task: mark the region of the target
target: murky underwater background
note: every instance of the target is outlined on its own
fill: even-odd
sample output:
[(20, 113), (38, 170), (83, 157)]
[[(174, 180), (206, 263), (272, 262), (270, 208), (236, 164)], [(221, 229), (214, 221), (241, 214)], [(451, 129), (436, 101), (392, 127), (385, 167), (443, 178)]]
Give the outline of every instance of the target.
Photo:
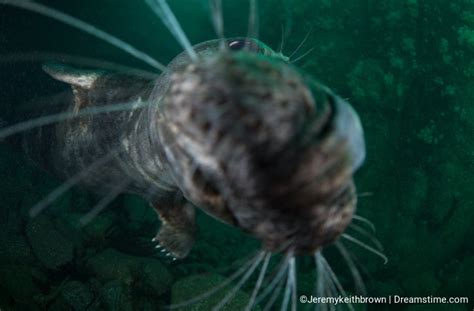
[[(360, 197), (357, 213), (372, 220), (389, 260), (386, 265), (377, 257), (353, 244), (344, 243), (356, 257), (370, 297), (421, 296), (470, 297), (470, 304), (430, 305), (357, 305), (356, 310), (472, 310), (474, 303), (474, 55), (474, 2), (470, 0), (445, 1), (441, 0), (374, 1), (370, 0), (260, 0), (260, 39), (278, 50), (283, 26), (288, 35), (284, 50), (287, 55), (292, 53), (312, 28), (309, 38), (299, 53), (315, 49), (298, 62), (299, 66), (349, 100), (360, 115), (366, 133), (367, 160), (355, 177)], [(78, 220), (101, 198), (83, 189), (72, 189), (37, 218), (28, 218), (28, 209), (61, 183), (39, 169), (8, 144), (2, 143), (0, 149), (0, 310), (156, 310), (167, 304), (182, 302), (216, 285), (241, 266), (260, 245), (257, 241), (200, 213), (198, 219), (200, 230), (198, 242), (187, 259), (173, 263), (154, 250), (150, 241), (160, 224), (146, 202), (129, 194), (122, 196), (85, 228), (77, 228)], [(40, 69), (42, 55), (30, 52), (48, 52), (101, 59), (149, 70), (146, 66), (107, 44), (55, 21), (17, 9), (0, 5), (0, 67), (0, 116), (2, 123), (31, 118), (30, 109), (48, 105), (46, 98), (67, 90), (67, 86), (53, 81)], [(142, 1), (57, 1), (41, 2), (85, 20), (121, 38), (166, 63), (182, 49)], [(169, 0), (171, 5), (193, 44), (215, 38), (206, 0)], [(224, 0), (226, 36), (244, 36), (247, 32), (248, 1)], [(315, 275), (312, 258), (301, 258), (298, 262), (298, 294), (312, 295)], [(355, 293), (351, 275), (340, 254), (330, 247), (324, 252), (349, 294)], [(256, 280), (255, 275), (224, 310), (241, 310), (246, 304)], [(200, 304), (191, 306), (188, 310), (209, 310), (230, 291), (230, 287)], [(34, 62), (19, 61), (34, 58)]]

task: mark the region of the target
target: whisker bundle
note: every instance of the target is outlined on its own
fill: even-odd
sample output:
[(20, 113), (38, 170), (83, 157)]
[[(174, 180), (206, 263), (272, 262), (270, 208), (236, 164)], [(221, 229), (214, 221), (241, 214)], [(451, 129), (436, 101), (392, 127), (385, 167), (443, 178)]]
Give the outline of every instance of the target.
[(351, 224), (350, 226), (349, 224), (349, 228), (355, 231), (363, 236), (368, 238), (376, 247), (378, 250), (383, 251), (384, 248), (383, 247), (382, 243), (369, 232), (363, 228), (355, 224)]
[(237, 284), (219, 303), (219, 304), (213, 307), (212, 311), (217, 311), (219, 310), (229, 302), (229, 300), (233, 298), (237, 292), (250, 277), (263, 259), (263, 258), (269, 254), (264, 253), (266, 252), (261, 252), (255, 261), (239, 282)]
[(152, 105), (153, 102), (140, 101), (140, 102), (114, 104), (96, 107), (90, 107), (82, 109), (78, 112), (71, 111), (48, 115), (22, 122), (0, 129), (0, 141), (10, 136), (39, 127), (81, 117), (94, 115), (98, 114), (115, 112), (126, 111)]
[(336, 247), (339, 251), (346, 262), (347, 266), (348, 266), (353, 278), (356, 289), (357, 290), (363, 295), (366, 295), (366, 290), (365, 285), (358, 269), (351, 257), (349, 253), (346, 249), (344, 245), (339, 241), (338, 240), (335, 244)]
[(85, 215), (79, 220), (79, 225), (82, 227), (87, 225), (109, 205), (113, 200), (119, 196), (128, 185), (132, 181), (128, 180), (125, 180), (114, 186), (112, 190), (105, 196)]
[(381, 252), (369, 246), (357, 239), (345, 233), (341, 235), (341, 237), (346, 239), (363, 248), (364, 248), (369, 251), (381, 258), (384, 262), (384, 264), (388, 263), (388, 259), (386, 255), (385, 255)]
[(371, 221), (364, 217), (357, 215), (353, 215), (352, 217), (353, 219), (361, 222), (369, 226), (372, 231), (375, 232), (376, 230), (375, 226)]
[(295, 63), (299, 61), (308, 55), (315, 50), (315, 47), (313, 47), (307, 51), (303, 54), (295, 59), (290, 61), (291, 63)]
[(290, 256), (287, 254), (280, 264), (275, 276), (268, 286), (265, 289), (260, 296), (258, 296), (254, 304), (258, 304), (266, 298), (269, 294), (273, 292), (274, 288), (284, 280), (285, 273), (287, 273), (288, 265), (289, 259), (290, 261)]
[(80, 56), (61, 53), (39, 52), (31, 52), (29, 53), (22, 53), (6, 54), (0, 55), (0, 63), (31, 62), (46, 62), (51, 61), (89, 67), (99, 69), (103, 69), (135, 76), (147, 79), (154, 80), (158, 78), (159, 74), (144, 70), (139, 69), (108, 61), (91, 58)]
[(56, 20), (94, 36), (114, 46), (153, 67), (161, 71), (165, 71), (166, 67), (147, 54), (139, 50), (127, 43), (105, 32), (90, 24), (64, 13), (44, 5), (28, 0), (1, 0), (0, 5), (8, 5), (38, 13)]
[(265, 255), (265, 251), (261, 251), (247, 262), (238, 270), (220, 284), (212, 289), (189, 300), (184, 302), (167, 306), (167, 308), (172, 310), (182, 308), (194, 304), (207, 298), (213, 295), (230, 284), (232, 282), (243, 274), (250, 269), (257, 260)]
[(83, 180), (86, 176), (105, 164), (118, 154), (117, 150), (112, 150), (112, 151), (89, 166), (89, 167), (70, 178), (48, 194), (46, 197), (37, 203), (30, 209), (29, 213), (30, 217), (34, 218), (38, 215), (53, 202), (73, 187)]
[(260, 273), (255, 286), (248, 304), (247, 305), (245, 309), (245, 311), (250, 311), (254, 305), (258, 292), (259, 291), (264, 279), (265, 274), (271, 257), (271, 253), (268, 253), (265, 257)]
[(209, 0), (209, 5), (211, 9), (212, 15), (212, 20), (215, 31), (217, 36), (221, 41), (220, 46), (221, 50), (225, 50), (227, 46), (225, 43), (224, 25), (223, 12), (222, 4), (222, 0)]
[(198, 57), (192, 46), (190, 42), (172, 11), (169, 6), (166, 0), (146, 0), (146, 2), (150, 7), (154, 13), (158, 16), (168, 29), (182, 46), (193, 61), (197, 61)]
[[(328, 275), (336, 287), (337, 290), (345, 297), (347, 297), (347, 295), (339, 280), (327, 261), (326, 260), (322, 255), (321, 258), (323, 265), (324, 265)], [(353, 311), (354, 309), (354, 307), (349, 303), (348, 305), (349, 309)]]
[(259, 18), (258, 13), (259, 15), (258, 8), (258, 0), (250, 0), (249, 9), (249, 20), (248, 33), (247, 37), (249, 38), (253, 38), (258, 39), (259, 35)]
[(297, 47), (290, 55), (289, 58), (291, 59), (304, 45), (308, 39), (310, 35), (312, 32), (313, 28), (311, 28), (307, 33), (302, 41)]

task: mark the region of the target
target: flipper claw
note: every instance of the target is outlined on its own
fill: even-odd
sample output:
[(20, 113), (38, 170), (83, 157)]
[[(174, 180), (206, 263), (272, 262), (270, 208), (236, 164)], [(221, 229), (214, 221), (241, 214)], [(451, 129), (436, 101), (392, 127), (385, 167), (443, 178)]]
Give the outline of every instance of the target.
[(153, 204), (154, 207), (161, 221), (162, 225), (154, 240), (161, 247), (156, 247), (156, 249), (161, 249), (161, 253), (170, 253), (165, 255), (168, 257), (182, 258), (186, 257), (194, 244), (196, 232), (195, 217), (194, 207), (186, 203), (184, 199), (179, 200), (172, 200), (166, 204), (162, 201), (161, 204)]

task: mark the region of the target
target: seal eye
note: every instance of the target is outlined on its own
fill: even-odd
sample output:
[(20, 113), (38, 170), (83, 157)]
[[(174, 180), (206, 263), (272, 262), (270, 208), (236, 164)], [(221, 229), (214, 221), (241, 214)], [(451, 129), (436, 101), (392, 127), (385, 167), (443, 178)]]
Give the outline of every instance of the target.
[(247, 44), (247, 40), (234, 40), (229, 43), (228, 46), (232, 51), (237, 51), (241, 50), (245, 48)]
[(259, 46), (252, 40), (244, 39), (239, 39), (235, 40), (229, 41), (228, 46), (231, 51), (240, 51), (245, 49), (245, 50), (253, 52), (259, 52), (260, 50)]

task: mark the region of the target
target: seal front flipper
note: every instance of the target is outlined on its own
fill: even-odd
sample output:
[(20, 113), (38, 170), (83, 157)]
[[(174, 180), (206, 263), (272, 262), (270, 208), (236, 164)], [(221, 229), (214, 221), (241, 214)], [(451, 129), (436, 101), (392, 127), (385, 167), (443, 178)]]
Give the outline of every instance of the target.
[(171, 200), (161, 200), (150, 203), (158, 215), (162, 225), (157, 235), (153, 240), (156, 242), (173, 256), (180, 259), (186, 257), (194, 244), (196, 232), (195, 213), (194, 207), (190, 204), (181, 196), (178, 197)]

